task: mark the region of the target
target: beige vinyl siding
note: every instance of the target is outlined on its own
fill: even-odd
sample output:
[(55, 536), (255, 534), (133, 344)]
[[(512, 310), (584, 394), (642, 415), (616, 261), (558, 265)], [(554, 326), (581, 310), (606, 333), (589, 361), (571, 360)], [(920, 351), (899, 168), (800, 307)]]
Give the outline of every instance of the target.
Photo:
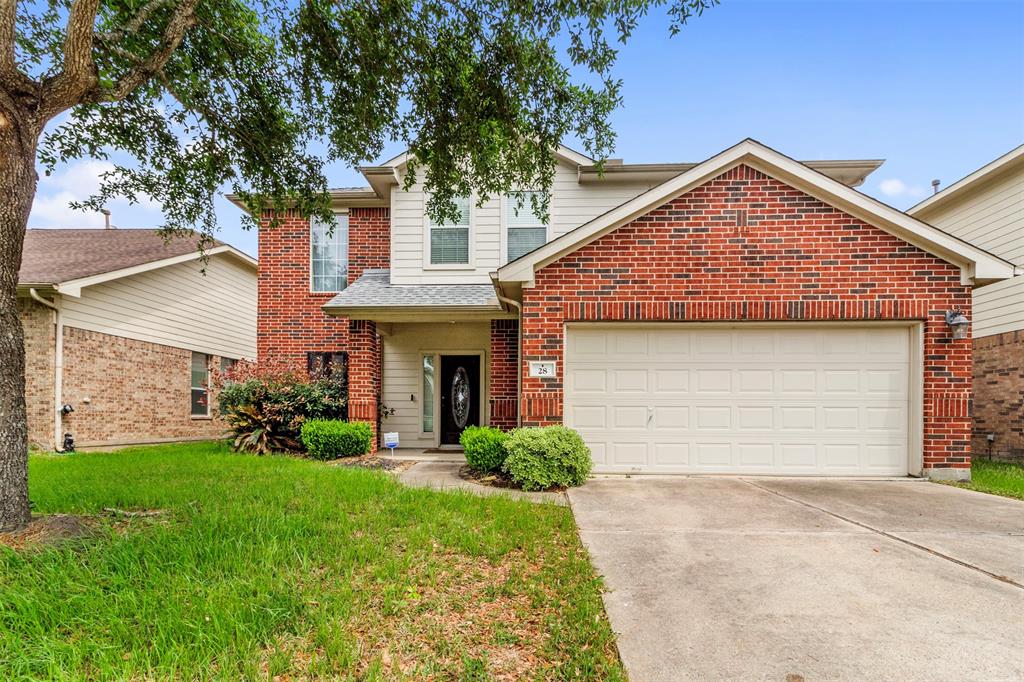
[[(392, 193), (391, 281), (395, 284), (454, 283), (489, 283), (489, 274), (501, 265), (503, 235), (502, 202), (500, 197), (494, 197), (482, 206), (472, 205), (470, 236), (471, 257), (469, 266), (430, 266), (429, 261), (429, 237), (425, 216), (426, 196), (420, 183), (406, 192), (397, 188)], [(650, 189), (653, 183), (601, 181), (597, 183), (582, 185), (578, 183), (576, 170), (560, 163), (557, 167), (551, 196), (549, 240), (559, 236)]]
[(81, 298), (63, 296), (61, 301), (65, 324), (73, 327), (230, 358), (256, 358), (256, 325), (257, 283), (255, 270), (226, 255), (214, 255), (208, 260), (204, 277), (201, 262), (195, 261), (173, 265), (83, 288)]
[[(931, 210), (926, 209), (915, 216), (977, 246), (1018, 265), (1024, 265), (1024, 164), (1016, 164), (1005, 172), (978, 182), (978, 187), (968, 191), (963, 195)], [(1024, 277), (1019, 276), (1012, 279), (981, 287), (974, 291), (974, 336), (977, 337), (1024, 329)]]
[[(383, 362), (382, 401), (389, 408), (395, 409), (395, 413), (384, 420), (382, 429), (387, 432), (399, 432), (401, 447), (429, 448), (436, 446), (435, 436), (441, 420), (435, 412), (435, 433), (422, 434), (421, 412), (423, 401), (422, 357), (424, 353), (484, 354), (481, 371), (485, 387), (480, 404), (481, 421), (485, 424), (488, 417), (488, 392), (490, 328), (489, 322), (394, 324), (390, 335), (383, 337)], [(439, 375), (440, 365), (435, 367)]]
[(1024, 166), (987, 181), (982, 181), (981, 186), (956, 200), (940, 206), (932, 211), (924, 210), (918, 217), (960, 238), (968, 241), (1003, 258), (1018, 263), (1024, 262)]
[(974, 336), (980, 337), (1024, 329), (1024, 276), (1018, 276), (1013, 278), (975, 289), (973, 298)]

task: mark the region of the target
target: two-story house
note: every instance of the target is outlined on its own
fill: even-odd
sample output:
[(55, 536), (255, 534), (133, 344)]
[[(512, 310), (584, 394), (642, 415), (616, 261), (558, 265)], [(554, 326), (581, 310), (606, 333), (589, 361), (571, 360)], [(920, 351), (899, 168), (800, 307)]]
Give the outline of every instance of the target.
[(427, 216), (422, 186), (404, 190), (405, 155), (362, 170), (369, 186), (335, 190), (335, 229), (293, 214), (260, 234), (258, 357), (348, 373), (351, 418), (376, 421), (382, 404), (389, 409), (383, 430), (399, 432), (403, 448), (453, 447), (469, 423), (507, 427), (563, 423), (578, 430), (591, 448), (598, 472), (970, 476), (971, 340), (947, 321), (947, 311), (971, 315), (971, 288), (1012, 276), (1013, 265), (852, 189), (880, 164), (878, 160), (795, 161), (750, 139), (699, 163), (635, 164), (609, 162), (600, 174), (593, 159), (566, 148), (558, 149), (548, 220), (541, 222), (521, 193), (489, 199), (463, 198), (459, 221), (438, 225)]

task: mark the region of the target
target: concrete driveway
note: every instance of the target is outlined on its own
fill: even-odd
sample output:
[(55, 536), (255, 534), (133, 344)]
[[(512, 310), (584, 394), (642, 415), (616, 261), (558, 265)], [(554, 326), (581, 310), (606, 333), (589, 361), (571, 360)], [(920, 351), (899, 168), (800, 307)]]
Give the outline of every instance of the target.
[(656, 680), (1024, 680), (1024, 503), (921, 481), (882, 481), (710, 478), (597, 479), (568, 494), (583, 539), (607, 585), (605, 603), (625, 666), (633, 682)]

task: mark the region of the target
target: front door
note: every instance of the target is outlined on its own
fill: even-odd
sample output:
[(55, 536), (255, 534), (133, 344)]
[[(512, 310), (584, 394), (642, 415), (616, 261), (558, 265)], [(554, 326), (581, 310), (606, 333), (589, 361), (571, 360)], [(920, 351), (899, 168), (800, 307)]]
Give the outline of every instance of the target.
[(445, 445), (458, 444), (460, 435), (466, 426), (480, 424), (480, 357), (475, 355), (441, 355), (441, 382), (440, 389), (441, 425), (440, 444)]

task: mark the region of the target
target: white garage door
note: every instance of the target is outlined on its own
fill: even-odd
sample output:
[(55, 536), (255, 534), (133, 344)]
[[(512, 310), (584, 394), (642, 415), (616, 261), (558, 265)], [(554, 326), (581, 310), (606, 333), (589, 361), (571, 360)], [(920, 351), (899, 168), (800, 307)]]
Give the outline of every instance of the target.
[(905, 475), (908, 471), (908, 404), (910, 331), (904, 327), (761, 327), (617, 327), (580, 325), (567, 328), (565, 367), (565, 413), (567, 425), (578, 430), (592, 450), (597, 472), (700, 473), (747, 473), (791, 475)]

